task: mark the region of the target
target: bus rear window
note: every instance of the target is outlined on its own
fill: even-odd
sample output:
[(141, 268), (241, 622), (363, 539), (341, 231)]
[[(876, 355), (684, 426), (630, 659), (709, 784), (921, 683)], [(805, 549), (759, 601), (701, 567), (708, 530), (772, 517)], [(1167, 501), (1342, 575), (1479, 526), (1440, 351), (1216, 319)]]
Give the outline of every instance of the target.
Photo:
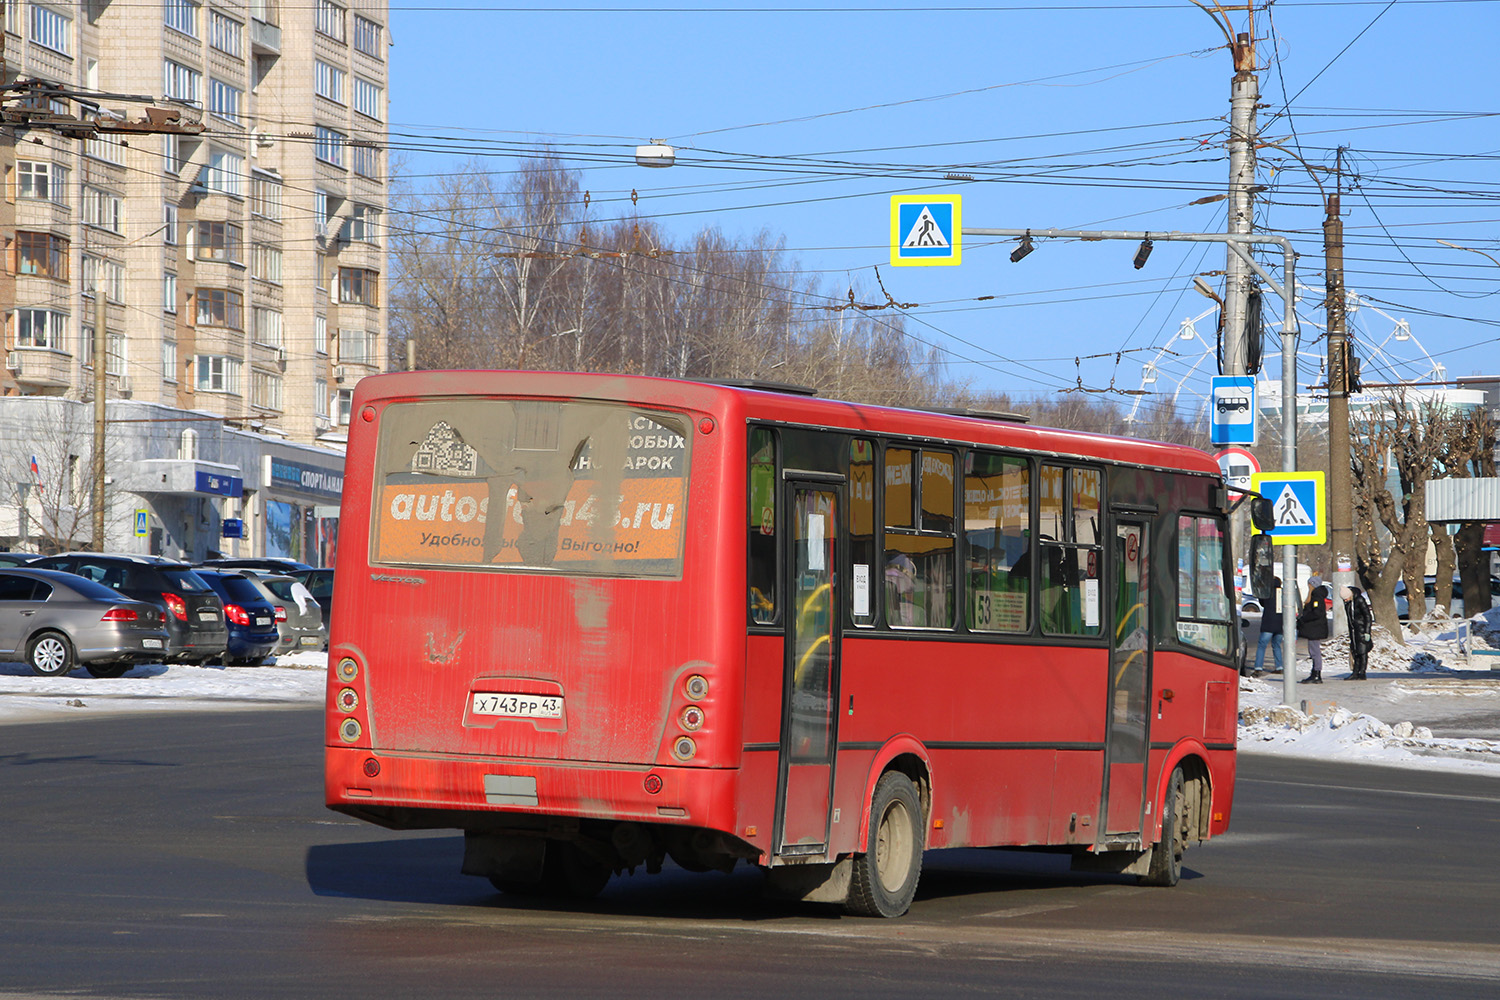
[(640, 411), (618, 404), (495, 399), (450, 399), (390, 405), (381, 416), (370, 557), (373, 563), (566, 572), (602, 576), (676, 577), (681, 573), (690, 446), (689, 420), (679, 415)]

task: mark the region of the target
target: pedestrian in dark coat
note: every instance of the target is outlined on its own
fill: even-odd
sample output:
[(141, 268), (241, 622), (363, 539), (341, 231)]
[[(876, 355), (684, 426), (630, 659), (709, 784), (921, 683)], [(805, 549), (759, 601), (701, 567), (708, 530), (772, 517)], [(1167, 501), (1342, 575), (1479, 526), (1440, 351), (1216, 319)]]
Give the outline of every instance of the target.
[(1312, 576), (1309, 580), (1310, 592), (1296, 619), (1298, 637), (1306, 639), (1312, 663), (1311, 674), (1303, 683), (1322, 684), (1322, 642), (1329, 634), (1326, 606), (1330, 593), (1319, 576)]
[(1283, 633), (1280, 594), (1281, 580), (1273, 577), (1271, 597), (1263, 605), (1254, 669), (1256, 675), (1260, 675), (1264, 668), (1265, 654), (1267, 646), (1271, 646), (1276, 670), (1280, 672), (1283, 668), (1283, 659), (1281, 639)]
[(1367, 596), (1359, 587), (1344, 587), (1341, 592), (1344, 604), (1350, 644), (1351, 672), (1348, 679), (1365, 680), (1369, 654), (1373, 646), (1373, 612)]

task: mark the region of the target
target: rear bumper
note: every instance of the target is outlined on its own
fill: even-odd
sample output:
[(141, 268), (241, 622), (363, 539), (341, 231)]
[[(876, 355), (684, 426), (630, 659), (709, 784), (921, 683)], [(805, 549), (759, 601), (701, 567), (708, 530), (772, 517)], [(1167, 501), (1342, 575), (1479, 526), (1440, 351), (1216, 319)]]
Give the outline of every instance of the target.
[[(338, 746), (325, 747), (325, 790), (327, 806), (394, 828), (465, 827), (466, 815), (479, 827), (505, 813), (530, 815), (691, 825), (735, 834), (737, 770), (729, 769), (543, 762), (502, 758), (422, 757)], [(647, 777), (660, 779), (659, 790), (652, 792)], [(365, 766), (372, 759), (379, 768)]]

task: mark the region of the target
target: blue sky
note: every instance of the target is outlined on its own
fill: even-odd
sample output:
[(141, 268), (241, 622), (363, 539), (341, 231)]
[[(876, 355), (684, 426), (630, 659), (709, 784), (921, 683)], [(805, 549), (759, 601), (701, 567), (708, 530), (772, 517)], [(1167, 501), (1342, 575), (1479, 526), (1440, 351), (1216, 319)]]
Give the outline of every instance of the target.
[[(1049, 393), (1071, 385), (1140, 389), (1143, 363), (1160, 354), (1157, 390), (1203, 393), (1214, 364), (1199, 341), (1172, 341), (1183, 321), (1213, 306), (1190, 285), (1193, 274), (1223, 270), (1223, 249), (1160, 241), (1143, 270), (1132, 269), (1133, 244), (1051, 243), (1012, 265), (1013, 241), (966, 240), (961, 267), (888, 268), (889, 195), (926, 192), (961, 193), (968, 227), (1224, 231), (1224, 203), (1190, 204), (1226, 189), (1226, 134), (1232, 64), (1221, 28), (1187, 0), (1133, 3), (853, 4), (841, 8), (731, 1), (724, 4), (392, 7), (390, 106), (392, 146), (422, 145), (402, 156), (415, 186), (478, 155), (500, 172), (514, 169), (517, 155), (548, 145), (579, 171), (599, 219), (629, 214), (632, 189), (640, 208), (682, 238), (708, 225), (739, 236), (765, 229), (784, 237), (789, 253), (839, 295), (852, 285), (861, 302), (884, 301), (875, 277), (906, 310), (907, 334), (949, 352), (948, 375), (1012, 394)], [(1430, 369), (1417, 344), (1455, 376), (1500, 370), (1500, 262), (1436, 242), (1444, 239), (1500, 257), (1500, 116), (1493, 45), (1500, 18), (1497, 0), (1284, 0), (1256, 13), (1262, 135), (1282, 147), (1262, 149), (1257, 224), (1297, 244), (1299, 278), (1315, 286), (1300, 311), (1305, 320), (1322, 322), (1322, 205), (1305, 167), (1333, 167), (1335, 147), (1344, 146), (1348, 287), (1371, 300), (1352, 319), (1364, 355), (1382, 344), (1392, 361), (1366, 360), (1366, 378), (1419, 377)], [(678, 148), (678, 165), (663, 171), (633, 165), (634, 146), (657, 138)], [(1321, 353), (1317, 328), (1304, 323), (1305, 351)], [(1414, 340), (1392, 338), (1400, 319), (1408, 320)], [(1316, 360), (1303, 362), (1302, 384), (1317, 380)], [(1196, 329), (1212, 344), (1213, 312)], [(1230, 13), (1236, 31), (1247, 30), (1245, 12)], [(974, 181), (944, 181), (948, 171), (974, 176)]]

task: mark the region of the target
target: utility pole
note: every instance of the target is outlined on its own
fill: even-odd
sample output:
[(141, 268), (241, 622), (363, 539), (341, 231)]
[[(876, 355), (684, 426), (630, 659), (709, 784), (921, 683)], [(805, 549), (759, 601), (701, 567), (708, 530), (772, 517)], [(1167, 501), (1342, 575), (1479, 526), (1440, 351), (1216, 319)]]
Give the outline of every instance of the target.
[[(1347, 336), (1343, 254), (1344, 246), (1340, 207), (1343, 150), (1340, 146), (1335, 174), (1335, 191), (1327, 196), (1324, 225), (1326, 289), (1328, 426), (1329, 442), (1329, 534), (1333, 556), (1332, 579), (1335, 590), (1356, 583), (1353, 563), (1354, 541), (1348, 395), (1353, 387), (1353, 356)], [(1335, 635), (1342, 634), (1346, 629), (1341, 601), (1335, 601)]]
[(92, 483), (91, 499), (92, 509), (92, 551), (105, 552), (105, 448), (107, 369), (107, 337), (106, 330), (107, 312), (105, 272), (106, 259), (102, 256), (96, 259), (94, 290), (93, 370), (94, 377)]
[[(1231, 42), (1235, 73), (1232, 81), (1229, 145), (1230, 168), (1227, 231), (1232, 234), (1243, 235), (1253, 232), (1256, 161), (1258, 85), (1253, 8), (1247, 7), (1250, 19), (1248, 32), (1238, 34)], [(1240, 256), (1228, 252), (1226, 262), (1225, 301), (1222, 331), (1223, 374), (1248, 375), (1249, 337), (1259, 335), (1259, 331), (1248, 331), (1249, 298), (1253, 287), (1253, 274)]]

